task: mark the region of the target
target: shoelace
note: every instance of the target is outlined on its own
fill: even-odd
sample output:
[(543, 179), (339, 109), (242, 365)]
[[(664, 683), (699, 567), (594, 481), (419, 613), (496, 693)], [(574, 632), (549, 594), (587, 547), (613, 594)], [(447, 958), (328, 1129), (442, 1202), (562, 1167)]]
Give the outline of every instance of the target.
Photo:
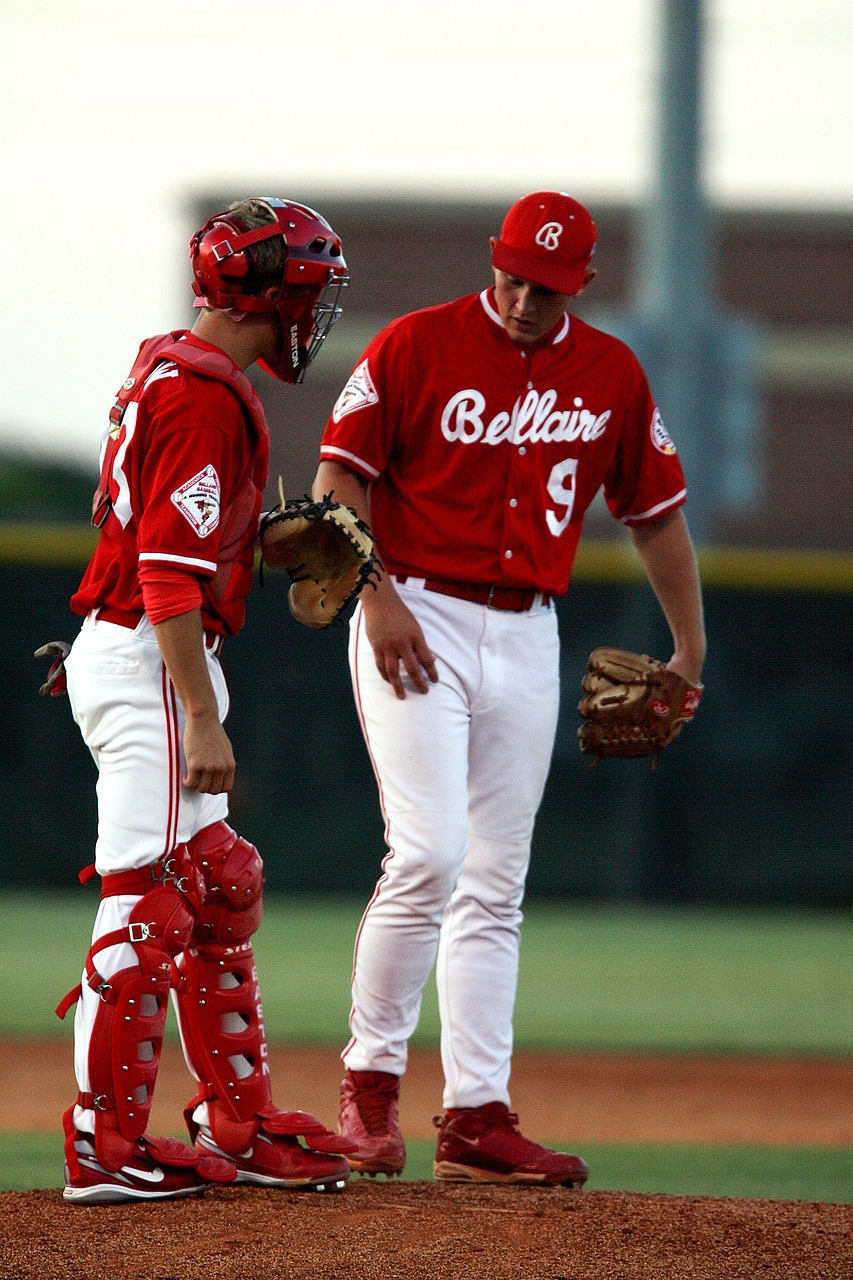
[(518, 1113), (512, 1112), (507, 1112), (503, 1126), (509, 1131), (513, 1133), (526, 1150), (532, 1153), (539, 1153), (542, 1149), (540, 1145), (527, 1138), (521, 1133), (519, 1125), (519, 1117)]
[(357, 1108), (365, 1127), (370, 1134), (384, 1133), (388, 1127), (389, 1110), (395, 1098), (395, 1091), (393, 1086), (380, 1086), (358, 1092), (356, 1099)]

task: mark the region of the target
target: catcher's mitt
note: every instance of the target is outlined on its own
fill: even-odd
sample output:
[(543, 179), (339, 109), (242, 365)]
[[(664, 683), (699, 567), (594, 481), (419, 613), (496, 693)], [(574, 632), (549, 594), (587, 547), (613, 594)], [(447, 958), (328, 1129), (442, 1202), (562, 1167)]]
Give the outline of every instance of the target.
[(691, 684), (676, 673), (667, 669), (665, 663), (647, 656), (612, 648), (598, 648), (590, 655), (582, 684), (585, 693), (577, 707), (585, 721), (578, 730), (580, 751), (600, 758), (616, 757), (631, 758), (659, 754), (680, 732), (684, 724), (694, 717), (704, 686)]
[(259, 527), (259, 539), (263, 566), (286, 570), (291, 580), (288, 601), (291, 612), (297, 620), (312, 628), (323, 628), (337, 621), (348, 604), (356, 598), (368, 583), (374, 587), (380, 566), (369, 527), (352, 509), (334, 501), (331, 493), (316, 501), (308, 497), (285, 500), (280, 480), (281, 504), (263, 517)]

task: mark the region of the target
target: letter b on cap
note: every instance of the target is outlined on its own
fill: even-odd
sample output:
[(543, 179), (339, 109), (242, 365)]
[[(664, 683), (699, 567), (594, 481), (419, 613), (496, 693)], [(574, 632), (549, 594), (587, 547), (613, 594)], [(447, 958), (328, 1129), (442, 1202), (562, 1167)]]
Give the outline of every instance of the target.
[(537, 233), (535, 237), (535, 242), (547, 250), (552, 251), (558, 248), (560, 239), (563, 232), (563, 227), (561, 223), (554, 221), (550, 221), (542, 226)]

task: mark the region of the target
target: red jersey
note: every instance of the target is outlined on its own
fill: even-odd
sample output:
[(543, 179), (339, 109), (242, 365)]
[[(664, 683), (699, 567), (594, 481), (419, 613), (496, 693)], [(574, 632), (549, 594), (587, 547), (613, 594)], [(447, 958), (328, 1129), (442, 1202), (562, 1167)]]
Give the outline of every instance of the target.
[(236, 634), (244, 624), (246, 599), (252, 583), (257, 522), (268, 472), (269, 434), (261, 404), (248, 379), (223, 352), (184, 330), (145, 342), (123, 390), (124, 409), (107, 422), (102, 437), (102, 489), (109, 495), (99, 542), (70, 607), (80, 615), (103, 605), (143, 616), (143, 582), (174, 581), (176, 571), (199, 585), (204, 628), (222, 634)]
[(371, 523), (386, 568), (393, 574), (529, 588), (557, 596), (566, 592), (585, 512), (601, 486), (613, 517), (630, 524), (656, 519), (684, 503), (686, 492), (682, 468), (636, 357), (624, 343), (568, 314), (542, 342), (526, 347), (509, 339), (489, 290), (442, 305), (411, 313), (392, 322), (369, 345), (334, 406), (322, 439), (321, 458), (348, 466), (371, 483)]

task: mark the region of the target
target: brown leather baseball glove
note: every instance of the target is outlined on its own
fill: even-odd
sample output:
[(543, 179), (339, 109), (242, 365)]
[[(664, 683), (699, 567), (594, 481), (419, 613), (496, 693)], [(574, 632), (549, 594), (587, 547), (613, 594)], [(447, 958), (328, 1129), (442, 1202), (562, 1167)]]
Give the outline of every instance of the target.
[(678, 735), (685, 724), (694, 717), (703, 691), (703, 685), (693, 685), (666, 667), (665, 663), (647, 656), (613, 648), (598, 648), (591, 654), (581, 685), (585, 692), (578, 705), (578, 712), (585, 721), (578, 730), (580, 751), (600, 758), (632, 758), (658, 754)]
[(331, 493), (316, 501), (308, 497), (285, 500), (282, 492), (280, 505), (263, 516), (259, 528), (259, 539), (263, 565), (286, 571), (291, 579), (288, 601), (291, 612), (297, 620), (312, 628), (323, 628), (336, 622), (347, 605), (355, 599), (368, 583), (374, 587), (380, 566), (369, 527), (353, 510), (334, 501)]

